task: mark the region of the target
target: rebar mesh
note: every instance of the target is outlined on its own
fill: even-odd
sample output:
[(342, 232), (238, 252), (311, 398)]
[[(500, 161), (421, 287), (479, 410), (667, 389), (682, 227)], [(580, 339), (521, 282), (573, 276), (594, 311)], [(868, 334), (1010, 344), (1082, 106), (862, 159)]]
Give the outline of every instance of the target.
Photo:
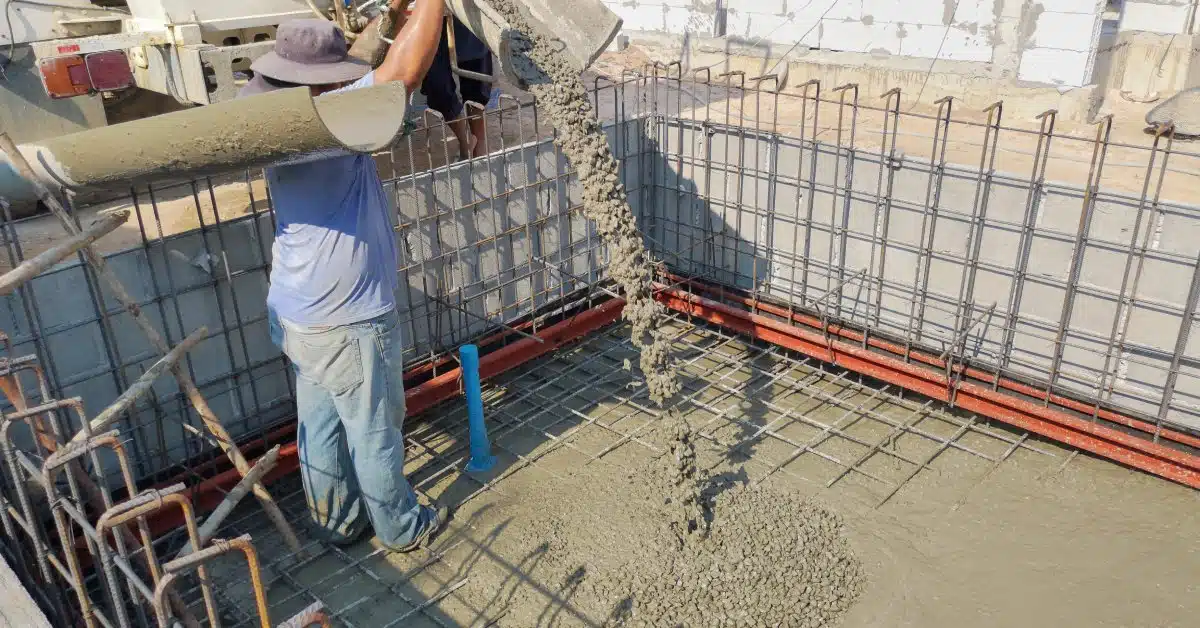
[[(831, 90), (814, 83), (777, 94), (771, 78), (684, 72), (674, 64), (596, 81), (593, 94), (649, 246), (661, 260), (660, 282), (780, 321), (810, 320), (829, 339), (882, 342), (937, 358), (951, 382), (966, 373), (1000, 391), (1045, 405), (1069, 398), (1074, 415), (1110, 424), (1113, 412), (1145, 422), (1138, 438), (1176, 437), (1200, 426), (1200, 352), (1191, 333), (1200, 286), (1196, 207), (1185, 203), (1200, 173), (1200, 155), (1180, 148), (1169, 128), (1133, 140), (1102, 119), (1093, 137), (1061, 132), (1051, 111), (1026, 128), (1003, 119), (1003, 105), (966, 113), (944, 98), (934, 112), (902, 111), (899, 91), (870, 96), (852, 84)], [(582, 214), (575, 179), (533, 104), (507, 97), (488, 116), (487, 157), (454, 164), (444, 123), (434, 119), (377, 160), (395, 202), (406, 382), (414, 387), (456, 369), (452, 351), (465, 342), (503, 348), (614, 297), (605, 281), (605, 249)], [(749, 483), (782, 474), (825, 488), (853, 482), (883, 504), (950, 450), (986, 471), (1020, 450), (1054, 456), (1021, 430), (998, 429), (989, 418), (952, 407), (863, 375), (675, 313), (672, 325), (686, 383), (680, 406), (710, 444), (745, 462)], [(294, 385), (284, 359), (267, 339), (265, 303), (273, 225), (270, 194), (259, 172), (234, 175), (138, 188), (103, 207), (77, 207), (79, 222), (100, 210), (130, 207), (137, 222), (115, 232), (107, 259), (173, 347), (203, 324), (211, 331), (184, 359), (189, 373), (248, 456), (291, 439)], [(417, 490), (463, 505), (519, 472), (557, 473), (539, 460), (564, 455), (580, 467), (660, 454), (647, 435), (658, 414), (625, 364), (638, 362), (622, 326), (613, 326), (499, 377), (486, 390), (493, 439), (507, 471), (485, 482), (459, 472), (467, 455), (465, 414), (458, 402), (444, 403), (408, 423), (408, 467)], [(43, 408), (64, 442), (160, 358), (87, 265), (66, 262), (0, 300), (0, 327), (13, 339), (9, 362), (32, 403), (80, 397), (79, 409)], [(398, 579), (382, 576), (383, 553), (306, 541), (308, 556), (297, 563), (254, 503), (246, 503), (221, 532), (226, 538), (249, 532), (262, 555), (271, 609), (281, 618), (318, 603), (344, 625), (395, 625), (418, 620), (449, 626), (437, 608), (463, 581), (425, 572), (438, 556), (422, 556)], [(13, 421), (3, 497), (6, 549), (21, 570), (50, 584), (43, 603), (65, 617), (77, 612), (76, 592), (88, 593), (107, 622), (149, 624), (153, 614), (131, 562), (141, 556), (132, 545), (117, 551), (129, 608), (104, 598), (114, 576), (88, 566), (77, 577), (40, 560), (58, 550), (52, 520), (35, 520), (25, 483), (48, 458), (21, 421)], [(115, 453), (91, 452), (84, 472), (107, 487), (108, 506), (152, 487), (198, 483), (226, 467), (194, 411), (171, 383), (163, 381), (116, 425), (134, 484), (126, 487)], [(242, 563), (216, 557), (215, 594), (231, 625), (253, 625)], [(46, 247), (39, 218), (3, 222), (9, 268)], [(96, 525), (77, 487), (55, 485), (71, 526)], [(274, 488), (291, 519), (304, 519), (299, 483), (288, 477)], [(185, 533), (158, 534), (153, 546), (163, 555), (181, 548)], [(327, 558), (339, 568), (309, 578), (305, 567)], [(195, 581), (185, 579), (184, 602), (200, 609)], [(82, 555), (101, 559), (94, 539)]]

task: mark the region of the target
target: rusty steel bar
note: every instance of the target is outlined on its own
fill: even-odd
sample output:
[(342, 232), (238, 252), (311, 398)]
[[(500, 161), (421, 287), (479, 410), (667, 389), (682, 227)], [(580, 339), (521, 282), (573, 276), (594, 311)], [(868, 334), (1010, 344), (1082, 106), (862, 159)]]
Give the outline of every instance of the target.
[(244, 555), (249, 569), (251, 585), (254, 594), (256, 606), (262, 628), (271, 628), (268, 605), (264, 586), (261, 577), (259, 559), (248, 534), (228, 540), (214, 540), (211, 546), (197, 551), (184, 557), (166, 563), (163, 567), (165, 574), (155, 589), (155, 609), (161, 628), (170, 628), (167, 600), (167, 592), (172, 589), (175, 580), (184, 572), (192, 569), (203, 570), (206, 563), (218, 557), (234, 551), (239, 551)]
[(1003, 110), (1003, 101), (998, 101), (983, 110), (988, 114), (988, 123), (985, 130), (973, 203), (966, 255), (966, 263), (962, 273), (956, 310), (954, 328), (959, 330), (971, 316), (975, 298), (975, 286), (990, 201)]
[[(838, 94), (838, 118), (835, 144), (837, 153), (833, 175), (834, 191), (831, 195), (832, 203), (830, 219), (830, 265), (834, 267), (836, 258), (836, 317), (842, 317), (847, 251), (849, 243), (850, 217), (852, 202), (853, 181), (856, 150), (855, 146), (859, 108), (859, 85), (854, 82), (832, 88), (833, 92)], [(844, 175), (840, 216), (839, 220), (837, 185), (840, 158), (844, 151), (846, 164)], [(844, 119), (848, 93), (852, 94), (849, 104), (851, 112), (848, 145), (843, 148), (843, 137)], [(834, 274), (830, 273), (827, 279), (827, 290), (833, 291)]]
[(1096, 137), (1093, 147), (1092, 159), (1073, 248), (1065, 296), (1056, 334), (1054, 350), (1047, 386), (1047, 399), (1051, 395), (1059, 377), (1066, 346), (1066, 337), (1074, 312), (1075, 302), (1094, 215), (1096, 196), (1099, 190), (1109, 146), (1113, 121), (1112, 115), (1108, 115), (1097, 124)]
[[(75, 446), (56, 459), (47, 459), (40, 468), (21, 451), (14, 455), (46, 492), (62, 542), (62, 548), (68, 564), (64, 568), (53, 555), (46, 556), (75, 589), (80, 598), (85, 623), (92, 626), (92, 619), (111, 626), (106, 616), (92, 606), (79, 574), (82, 565), (72, 543), (73, 537), (64, 533), (69, 523), (61, 515), (69, 517), (84, 533), (85, 543), (93, 554), (107, 557), (105, 565), (115, 564), (127, 577), (131, 595), (141, 594), (150, 602), (150, 590), (128, 562), (128, 552), (122, 544), (126, 542), (136, 544), (128, 530), (121, 530), (116, 539), (119, 553), (115, 556), (107, 555), (107, 539), (92, 526), (86, 515), (68, 499), (56, 495), (52, 474), (56, 469), (71, 464), (71, 460), (90, 452), (95, 465), (100, 467), (94, 453), (98, 446), (112, 447), (121, 461), (125, 459), (122, 447), (114, 432)], [(169, 597), (170, 604), (189, 628), (200, 628), (181, 599), (173, 591)], [(157, 564), (144, 522), (138, 522), (149, 551), (140, 555), (148, 570), (157, 574)], [(104, 579), (111, 593), (115, 593), (117, 585), (109, 579), (110, 569), (106, 569)], [(73, 494), (79, 494), (72, 473), (66, 473)], [(123, 471), (127, 479), (131, 479), (126, 462)], [(123, 613), (123, 608), (118, 599), (117, 604), (118, 613)], [(108, 502), (107, 494), (104, 494), (106, 506)]]
[[(189, 374), (177, 364), (171, 370), (183, 390), (207, 429), (217, 441), (219, 446), (231, 460), (238, 472), (244, 476), (251, 468)], [(89, 245), (81, 249), (88, 263), (107, 284), (114, 295), (154, 347), (165, 357), (172, 349), (144, 315), (136, 301), (130, 296), (119, 279), (107, 265), (106, 261)], [(39, 198), (59, 220), (65, 231), (72, 236), (77, 236), (80, 232), (63, 205), (40, 180), (33, 175), (33, 170), (7, 134), (0, 133), (0, 151), (8, 154), (21, 174), (31, 181), (37, 192)], [(255, 487), (255, 495), (293, 552), (301, 553), (301, 545), (287, 520), (264, 486), (260, 484)]]
[(868, 299), (870, 299), (870, 291), (875, 289), (874, 308), (874, 324), (879, 325), (882, 318), (882, 303), (886, 270), (889, 231), (890, 231), (896, 171), (901, 168), (901, 158), (897, 154), (897, 139), (901, 119), (900, 108), (902, 93), (900, 88), (893, 88), (880, 96), (885, 102), (881, 144), (879, 173), (876, 188), (876, 211), (875, 226), (871, 241), (871, 270), (876, 271), (876, 262), (878, 258), (878, 268), (874, 275), (876, 282), (868, 286)]
[[(46, 472), (66, 466), (69, 486), (78, 500), (81, 491), (88, 505), (95, 511), (102, 512), (111, 506), (111, 497), (83, 469), (75, 460), (90, 453), (94, 468), (102, 468), (94, 450), (107, 446), (116, 455), (127, 493), (132, 494), (136, 488), (123, 444), (114, 432), (60, 446), (56, 439), (61, 433), (56, 422), (51, 421), (55, 433), (46, 435), (51, 441), (42, 443), (46, 449), (46, 457), (42, 467), (29, 476), (41, 485), (50, 504), (59, 506), (81, 526), (88, 523), (87, 519), (71, 515), (63, 498), (57, 496), (53, 482), (47, 482)], [(14, 478), (20, 478), (17, 456), (11, 447), (9, 435), (11, 426), (18, 420), (37, 421), (40, 415), (64, 409), (72, 410), (83, 427), (82, 434), (91, 434), (81, 400), (76, 398), (47, 402), (31, 408), (26, 403), (24, 411), (7, 415), (0, 421), (0, 443)], [(105, 559), (108, 549), (106, 537), (85, 533), (85, 544), (91, 553), (100, 556), (105, 567), (104, 578), (111, 595), (117, 596), (111, 562)], [(24, 526), (30, 531), (46, 581), (50, 582), (49, 565), (57, 560), (45, 550), (46, 543), (32, 526)], [(148, 551), (141, 555), (146, 571), (157, 575), (157, 565), (152, 549), (151, 535), (145, 522), (138, 522), (143, 545)], [(128, 559), (127, 545), (137, 545), (137, 541), (129, 530), (121, 530), (115, 539), (120, 560)], [(60, 531), (60, 539), (69, 566), (78, 559), (72, 537), (63, 537), (58, 524), (65, 521), (55, 514), (56, 526)], [(171, 596), (171, 602), (189, 626), (198, 626), (176, 594)], [(17, 487), (27, 522), (32, 522), (28, 499), (22, 487)], [(130, 594), (136, 597), (140, 582), (130, 579)], [(118, 613), (124, 609), (117, 605)]]
[[(69, 584), (75, 589), (80, 606), (84, 624), (90, 627), (99, 622), (106, 626), (112, 625), (103, 612), (94, 607), (85, 585), (83, 571), (73, 543), (74, 536), (69, 533), (69, 524), (61, 506), (64, 499), (58, 495), (55, 489), (55, 472), (60, 468), (70, 464), (83, 455), (94, 452), (95, 447), (105, 443), (117, 443), (115, 431), (88, 440), (73, 446), (61, 448), (46, 458), (41, 467), (42, 484), (60, 540), (61, 546), (71, 576)], [(105, 582), (114, 600), (114, 608), (121, 626), (128, 622), (116, 583), (110, 580), (111, 570), (105, 570)], [(78, 486), (79, 482), (74, 471), (79, 465), (73, 465), (66, 474), (71, 491), (78, 502), (82, 502)], [(100, 555), (106, 554), (96, 546), (106, 544), (106, 539), (98, 534), (96, 539), (87, 538), (88, 550)], [(103, 499), (102, 506), (110, 506), (108, 494), (102, 491)], [(84, 476), (81, 470), (79, 476)]]
[[(1124, 358), (1130, 323), (1139, 302), (1138, 293), (1152, 236), (1156, 229), (1155, 220), (1163, 211), (1160, 205), (1161, 195), (1169, 161), (1172, 155), (1175, 135), (1173, 125), (1167, 124), (1156, 128), (1154, 144), (1155, 149), (1147, 166), (1147, 173), (1137, 211), (1137, 221), (1126, 259), (1121, 291), (1112, 333), (1105, 355), (1104, 376), (1108, 375), (1109, 360), (1115, 357), (1119, 365)], [(1102, 384), (1098, 400), (1111, 401), (1120, 376), (1108, 378), (1107, 388)], [(1161, 163), (1157, 164), (1158, 170), (1152, 199), (1147, 197), (1154, 174), (1160, 141), (1165, 135), (1166, 139), (1162, 154)], [(1149, 203), (1149, 212), (1140, 245), (1138, 243), (1138, 234), (1142, 217), (1147, 207)], [(1135, 270), (1133, 265), (1135, 257), (1137, 261)], [(1130, 279), (1131, 269), (1134, 275)], [(1124, 294), (1128, 286), (1128, 295)]]
[(1003, 340), (999, 367), (1003, 369), (1009, 366), (1016, 337), (1016, 328), (1022, 303), (1032, 244), (1034, 237), (1037, 218), (1040, 211), (1041, 196), (1045, 185), (1045, 175), (1051, 147), (1054, 137), (1054, 130), (1057, 114), (1057, 110), (1048, 110), (1036, 116), (1041, 125), (1029, 181), (1029, 185), (1019, 247), (1014, 264), (1015, 270), (1006, 311), (1005, 335)]
[(920, 249), (918, 255), (918, 262), (915, 266), (913, 283), (915, 292), (905, 334), (907, 341), (922, 342), (924, 335), (924, 324), (929, 296), (929, 277), (934, 255), (933, 249), (941, 206), (940, 201), (947, 163), (946, 157), (952, 120), (953, 98), (947, 96), (934, 101), (938, 106), (938, 116), (936, 120), (930, 159), (931, 167), (927, 182), (922, 215)]
[(884, 382), (895, 384), (941, 401), (949, 401), (951, 386), (956, 397), (956, 403), (963, 408), (1194, 488), (1200, 488), (1200, 456), (1180, 451), (1052, 409), (966, 382), (951, 383), (940, 373), (834, 339), (830, 336), (809, 331), (678, 290), (668, 290), (655, 295), (670, 308), (752, 336), (870, 376)]
[(25, 261), (19, 266), (0, 277), (0, 296), (11, 294), (16, 288), (106, 235), (123, 225), (128, 220), (130, 213), (127, 209), (106, 215), (78, 234), (60, 243), (38, 255)]
[[(186, 487), (181, 483), (164, 490), (151, 489), (123, 503), (110, 508), (102, 514), (96, 524), (97, 533), (103, 538), (107, 531), (127, 524), (132, 521), (137, 521), (140, 527), (147, 531), (145, 516), (162, 510), (169, 505), (175, 505), (182, 512), (189, 541), (194, 546), (200, 546), (200, 537), (191, 503), (183, 493)], [(202, 565), (198, 569), (200, 585), (210, 623), (214, 628), (219, 626), (219, 616), (206, 567)], [(156, 587), (161, 581), (161, 576), (156, 569), (152, 574)], [(155, 558), (152, 546), (147, 542), (147, 554), (153, 560)], [(148, 530), (144, 535), (148, 539), (149, 535)]]

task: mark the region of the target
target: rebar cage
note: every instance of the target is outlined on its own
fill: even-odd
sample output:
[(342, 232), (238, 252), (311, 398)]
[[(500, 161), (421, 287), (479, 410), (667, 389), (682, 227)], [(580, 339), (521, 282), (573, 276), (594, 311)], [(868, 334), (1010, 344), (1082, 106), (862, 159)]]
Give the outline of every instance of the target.
[[(695, 325), (715, 326), (722, 347), (740, 333), (784, 348), (799, 367), (829, 362), (898, 390), (908, 390), (1199, 487), (1200, 353), (1191, 336), (1200, 284), (1200, 220), (1192, 203), (1200, 159), (1166, 127), (1128, 139), (1106, 117), (1085, 135), (1061, 132), (1053, 110), (1024, 125), (1005, 119), (1003, 102), (973, 113), (944, 97), (929, 111), (907, 105), (898, 89), (870, 95), (856, 85), (824, 86), (814, 81), (780, 94), (774, 78), (684, 70), (677, 63), (595, 80), (591, 91), (648, 245), (659, 261), (659, 295), (688, 336)], [(5, 551), (57, 624), (150, 625), (167, 608), (170, 581), (217, 554), (243, 551), (253, 579), (258, 569), (252, 545), (236, 538), (164, 564), (157, 557), (204, 545), (194, 531), (197, 510), (209, 511), (237, 481), (185, 395), (164, 377), (141, 402), (119, 407), (113, 434), (85, 431), (88, 422), (162, 358), (82, 258), (50, 269), (5, 298), (0, 324), (11, 346), (0, 376), (15, 376), (21, 395), (3, 409)], [(396, 204), (400, 312), (411, 416), (457, 394), (456, 347), (474, 341), (490, 356), (483, 375), (492, 376), (616, 320), (621, 302), (605, 281), (605, 248), (583, 215), (577, 182), (534, 103), (506, 96), (487, 116), (488, 157), (454, 163), (445, 124), (434, 117), (377, 161)], [(247, 457), (281, 444), (275, 476), (295, 467), (293, 383), (283, 357), (267, 338), (265, 301), (273, 230), (272, 200), (259, 172), (135, 188), (105, 207), (77, 207), (77, 220), (124, 206), (137, 220), (106, 260), (173, 347), (203, 326), (210, 330), (177, 356)], [(37, 252), (42, 218), (3, 223), (10, 268)], [(127, 526), (140, 537), (115, 535), (111, 546), (104, 528)], [(101, 494), (90, 495), (74, 474), (94, 480)], [(176, 519), (154, 518), (167, 509), (182, 509)], [(44, 421), (49, 434), (36, 438), (31, 428)], [(205, 607), (217, 604), (203, 585)]]

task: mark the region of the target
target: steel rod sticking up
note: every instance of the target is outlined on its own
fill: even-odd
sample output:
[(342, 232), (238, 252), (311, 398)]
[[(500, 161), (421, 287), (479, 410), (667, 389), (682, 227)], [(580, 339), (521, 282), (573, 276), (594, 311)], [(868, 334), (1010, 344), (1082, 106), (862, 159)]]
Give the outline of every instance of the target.
[[(170, 365), (171, 372), (207, 430), (243, 477), (250, 472), (251, 467), (186, 370), (176, 363)], [(166, 357), (173, 349), (143, 313), (134, 298), (129, 294), (120, 280), (107, 265), (103, 257), (88, 243), (79, 249), (90, 267), (108, 286), (113, 294), (157, 351)], [(0, 150), (6, 153), (21, 175), (33, 185), (38, 198), (54, 215), (71, 238), (79, 238), (83, 233), (61, 202), (35, 175), (30, 165), (7, 134), (0, 132)], [(302, 553), (300, 541), (265, 486), (260, 483), (254, 486), (253, 492), (290, 549), (297, 554)]]

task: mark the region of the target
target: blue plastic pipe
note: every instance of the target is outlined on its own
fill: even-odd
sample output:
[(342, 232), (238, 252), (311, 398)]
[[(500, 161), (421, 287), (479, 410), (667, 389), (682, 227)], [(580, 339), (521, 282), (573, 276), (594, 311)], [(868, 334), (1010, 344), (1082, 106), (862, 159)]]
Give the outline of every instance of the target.
[(464, 390), (468, 409), (470, 459), (465, 470), (469, 472), (486, 472), (493, 468), (497, 460), (492, 454), (486, 426), (484, 421), (479, 370), (479, 354), (477, 346), (468, 344), (460, 347), (460, 357)]

